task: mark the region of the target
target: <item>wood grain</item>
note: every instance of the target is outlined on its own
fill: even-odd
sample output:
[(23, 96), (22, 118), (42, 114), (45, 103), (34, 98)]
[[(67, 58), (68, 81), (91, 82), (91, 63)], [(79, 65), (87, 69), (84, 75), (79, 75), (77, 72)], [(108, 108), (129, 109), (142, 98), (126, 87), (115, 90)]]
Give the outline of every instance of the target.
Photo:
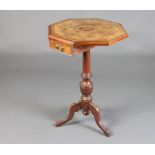
[(64, 46), (70, 46), (70, 48), (64, 48), (64, 53), (66, 53), (72, 55), (74, 54), (74, 50), (72, 49), (87, 46), (108, 46), (118, 42), (119, 41), (123, 39), (128, 37), (127, 33), (124, 29), (121, 24), (106, 20), (97, 18), (84, 18), (82, 19), (68, 19), (49, 25), (48, 30), (48, 35), (50, 42), (50, 47), (56, 48), (55, 47), (51, 42), (56, 41), (57, 43), (64, 44)]

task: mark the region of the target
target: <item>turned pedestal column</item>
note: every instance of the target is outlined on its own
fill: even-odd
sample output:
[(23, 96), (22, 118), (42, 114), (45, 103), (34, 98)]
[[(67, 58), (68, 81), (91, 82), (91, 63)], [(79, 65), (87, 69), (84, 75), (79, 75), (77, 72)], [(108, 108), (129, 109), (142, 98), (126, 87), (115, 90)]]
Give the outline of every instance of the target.
[(110, 134), (109, 130), (105, 128), (101, 120), (99, 108), (95, 105), (93, 104), (92, 99), (91, 92), (92, 94), (93, 86), (93, 82), (91, 80), (92, 74), (91, 76), (90, 67), (90, 50), (89, 50), (83, 53), (83, 70), (81, 75), (82, 79), (82, 81), (80, 83), (80, 89), (82, 94), (81, 99), (80, 101), (76, 103), (77, 102), (72, 103), (72, 104), (69, 110), (68, 117), (67, 115), (66, 119), (59, 121), (56, 122), (56, 127), (58, 127), (66, 123), (72, 119), (74, 115), (74, 113), (82, 109), (83, 114), (85, 115), (89, 115), (90, 113), (91, 112), (94, 116), (96, 122), (99, 128), (103, 131), (106, 136), (110, 136)]
[(72, 103), (67, 116), (64, 120), (59, 121), (55, 122), (57, 127), (62, 125), (66, 123), (72, 119), (74, 115), (74, 113), (80, 110), (81, 108), (83, 115), (87, 115), (91, 113), (93, 115), (98, 126), (103, 132), (106, 136), (110, 136), (110, 134), (109, 130), (105, 128), (101, 120), (99, 109), (94, 103), (93, 103), (91, 94), (93, 90), (93, 84), (91, 80), (92, 74), (91, 76), (90, 63), (90, 49), (94, 48), (96, 46), (109, 46), (119, 41), (128, 37), (128, 35), (124, 29), (121, 24), (106, 20), (97, 18), (81, 18), (79, 19), (68, 19), (49, 25), (48, 30), (48, 32), (49, 44), (51, 48), (57, 49), (58, 52), (61, 53), (71, 56), (79, 54), (83, 54), (83, 70), (81, 75), (82, 79), (80, 83), (80, 88), (82, 95), (80, 100), (81, 101)]

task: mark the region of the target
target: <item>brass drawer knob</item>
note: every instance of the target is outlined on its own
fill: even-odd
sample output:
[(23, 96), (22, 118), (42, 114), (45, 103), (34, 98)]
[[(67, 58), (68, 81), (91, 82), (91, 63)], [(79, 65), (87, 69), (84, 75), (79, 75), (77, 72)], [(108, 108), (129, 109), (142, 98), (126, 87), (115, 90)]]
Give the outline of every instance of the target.
[(56, 47), (59, 51), (59, 46), (57, 45), (56, 46)]
[(64, 52), (64, 48), (59, 46), (60, 45), (56, 45), (56, 48), (62, 52)]
[(61, 52), (64, 52), (64, 48), (61, 48)]

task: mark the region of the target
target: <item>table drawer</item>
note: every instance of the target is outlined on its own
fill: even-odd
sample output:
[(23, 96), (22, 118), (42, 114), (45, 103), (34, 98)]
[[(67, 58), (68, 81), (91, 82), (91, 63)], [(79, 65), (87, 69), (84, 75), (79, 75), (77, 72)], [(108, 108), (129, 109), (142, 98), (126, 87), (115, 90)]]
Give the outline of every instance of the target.
[(62, 43), (54, 40), (50, 40), (49, 43), (50, 41), (50, 47), (57, 49), (59, 52), (70, 55), (73, 55), (73, 50), (72, 52), (73, 49), (71, 45)]

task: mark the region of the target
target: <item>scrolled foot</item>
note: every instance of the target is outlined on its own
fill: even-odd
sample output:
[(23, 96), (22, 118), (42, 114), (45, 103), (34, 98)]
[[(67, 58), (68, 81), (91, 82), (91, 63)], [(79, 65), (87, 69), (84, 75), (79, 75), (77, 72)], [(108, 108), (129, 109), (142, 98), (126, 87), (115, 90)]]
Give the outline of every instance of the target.
[(74, 115), (74, 113), (80, 110), (81, 108), (81, 102), (76, 102), (78, 103), (74, 102), (76, 103), (72, 103), (71, 108), (70, 106), (69, 112), (66, 118), (67, 119), (61, 120), (56, 121), (55, 126), (58, 127), (66, 123), (72, 119)]
[(106, 128), (105, 128), (103, 123), (102, 123), (100, 115), (100, 111), (99, 108), (92, 103), (90, 105), (90, 110), (91, 112), (94, 116), (96, 122), (99, 128), (104, 132), (105, 136), (110, 137), (111, 135), (110, 131)]
[(105, 136), (110, 137), (112, 134), (109, 130), (105, 128), (107, 130), (105, 131), (104, 132)]

